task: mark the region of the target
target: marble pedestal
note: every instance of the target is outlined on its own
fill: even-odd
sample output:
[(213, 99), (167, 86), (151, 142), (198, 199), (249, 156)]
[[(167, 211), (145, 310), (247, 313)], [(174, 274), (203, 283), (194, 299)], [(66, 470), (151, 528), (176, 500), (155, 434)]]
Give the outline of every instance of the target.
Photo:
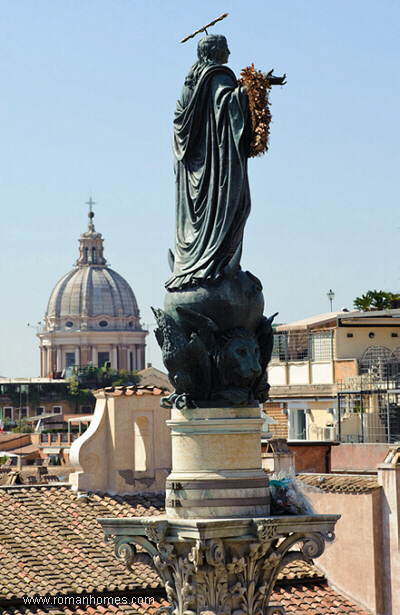
[(279, 570), (287, 564), (295, 560), (311, 561), (323, 553), (326, 541), (333, 541), (335, 524), (340, 515), (313, 515), (293, 517), (265, 517), (250, 519), (185, 519), (153, 518), (99, 519), (107, 541), (113, 541), (116, 557), (130, 567), (137, 561), (144, 562), (143, 548), (147, 554), (147, 563), (155, 567), (163, 580), (171, 608), (158, 611), (180, 615), (284, 615), (285, 611), (282, 606), (269, 602)]
[(186, 409), (172, 408), (171, 419), (166, 422), (171, 429), (172, 445), (172, 473), (167, 477), (166, 492), (166, 511), (169, 518), (257, 517), (270, 514), (269, 480), (261, 465), (261, 428), (263, 424), (259, 406), (221, 407)]

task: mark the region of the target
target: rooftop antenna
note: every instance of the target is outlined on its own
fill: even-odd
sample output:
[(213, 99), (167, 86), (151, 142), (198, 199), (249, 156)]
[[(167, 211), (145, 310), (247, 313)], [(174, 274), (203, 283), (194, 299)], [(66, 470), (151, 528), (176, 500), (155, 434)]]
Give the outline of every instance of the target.
[(228, 16), (228, 13), (224, 13), (218, 18), (202, 27), (201, 29), (197, 30), (190, 35), (186, 36), (185, 38), (180, 41), (180, 43), (183, 43), (194, 37), (198, 34), (202, 32), (206, 32), (206, 36), (208, 34), (207, 29), (208, 28), (214, 25), (218, 22), (224, 19)]

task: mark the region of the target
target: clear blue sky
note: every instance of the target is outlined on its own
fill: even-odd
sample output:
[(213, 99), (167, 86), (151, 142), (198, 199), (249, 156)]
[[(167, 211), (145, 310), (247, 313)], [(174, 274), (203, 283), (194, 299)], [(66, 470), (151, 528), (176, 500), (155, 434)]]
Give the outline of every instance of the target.
[[(87, 229), (87, 201), (91, 190), (95, 202), (95, 226), (105, 239), (105, 255), (113, 268), (127, 279), (136, 294), (144, 323), (154, 323), (150, 305), (163, 307), (164, 282), (168, 276), (167, 251), (174, 239), (174, 181), (171, 142), (173, 112), (186, 74), (196, 56), (197, 39), (181, 46), (179, 40), (227, 10), (230, 16), (212, 31), (226, 34), (231, 51), (229, 66), (237, 73), (252, 62), (261, 70), (287, 73), (287, 86), (272, 90), (273, 122), (268, 155), (248, 162), (253, 209), (246, 228), (242, 265), (263, 280), (267, 314), (279, 311), (278, 322), (286, 322), (329, 311), (328, 289), (335, 290), (334, 309), (351, 308), (353, 299), (369, 289), (400, 291), (399, 235), (399, 196), (400, 4), (392, 0), (237, 0), (189, 2), (158, 0), (0, 0), (0, 181), (1, 225), (0, 376), (39, 376), (38, 338), (27, 324), (42, 321), (52, 287), (77, 261), (79, 235)], [(147, 359), (162, 367), (155, 341), (150, 341)]]

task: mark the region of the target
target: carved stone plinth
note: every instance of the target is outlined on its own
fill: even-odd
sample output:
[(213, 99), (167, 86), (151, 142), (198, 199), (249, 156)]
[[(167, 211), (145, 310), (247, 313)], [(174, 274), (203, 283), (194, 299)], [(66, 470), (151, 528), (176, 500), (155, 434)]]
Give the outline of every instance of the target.
[(160, 610), (175, 615), (284, 615), (285, 611), (280, 605), (270, 605), (270, 598), (280, 569), (295, 559), (309, 562), (323, 554), (326, 542), (334, 539), (334, 526), (340, 515), (314, 515), (292, 517), (270, 517), (250, 519), (190, 519), (146, 518), (98, 519), (108, 541), (114, 541), (115, 555), (130, 568), (136, 561), (145, 560), (156, 568), (164, 582), (167, 596), (172, 607)]
[(259, 405), (251, 406), (209, 407), (190, 409), (171, 408), (171, 420), (166, 422), (171, 429), (172, 443), (172, 473), (167, 477), (166, 492), (166, 511), (169, 518), (202, 518), (257, 517), (266, 516), (270, 514), (269, 485), (268, 476), (261, 467), (261, 430), (264, 420), (261, 416)]

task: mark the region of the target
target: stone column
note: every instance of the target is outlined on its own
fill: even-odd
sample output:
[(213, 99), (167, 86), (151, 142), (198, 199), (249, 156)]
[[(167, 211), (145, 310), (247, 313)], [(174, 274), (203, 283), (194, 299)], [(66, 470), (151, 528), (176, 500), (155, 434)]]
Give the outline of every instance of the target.
[(47, 347), (45, 346), (41, 346), (41, 375), (42, 377), (46, 377), (48, 376), (48, 372), (47, 365), (48, 367)]
[(133, 357), (133, 370), (138, 370), (139, 372), (138, 361), (138, 346), (139, 345), (135, 344), (132, 349)]
[(55, 346), (51, 345), (48, 350), (48, 373), (51, 374), (56, 370), (56, 351)]
[(90, 355), (90, 347), (87, 343), (80, 345), (80, 357), (81, 365), (85, 365), (91, 360)]
[(115, 369), (118, 369), (118, 350), (116, 345), (113, 345), (112, 347), (111, 360), (111, 367)]
[(98, 361), (97, 354), (97, 347), (96, 345), (92, 345), (91, 350), (91, 359), (94, 366), (97, 366)]
[[(99, 519), (107, 540), (114, 542), (115, 555), (130, 568), (137, 560), (143, 562), (143, 548), (148, 554), (148, 564), (154, 564), (163, 580), (171, 607), (162, 612), (177, 615), (285, 615), (283, 606), (270, 604), (270, 598), (280, 569), (294, 560), (310, 561), (323, 553), (326, 541), (333, 541), (335, 525), (340, 515), (309, 515), (269, 517), (269, 483), (267, 474), (261, 469), (261, 427), (263, 423), (259, 406), (235, 406), (231, 407), (172, 408), (171, 420), (167, 421), (172, 433), (172, 471), (167, 480), (166, 507), (167, 515), (162, 517)], [(136, 545), (142, 547), (139, 554), (136, 550)]]
[(128, 349), (126, 344), (120, 344), (119, 347), (119, 370), (124, 369), (129, 369), (129, 360)]
[(62, 348), (59, 346), (58, 345), (56, 352), (56, 371), (58, 372), (62, 371)]

